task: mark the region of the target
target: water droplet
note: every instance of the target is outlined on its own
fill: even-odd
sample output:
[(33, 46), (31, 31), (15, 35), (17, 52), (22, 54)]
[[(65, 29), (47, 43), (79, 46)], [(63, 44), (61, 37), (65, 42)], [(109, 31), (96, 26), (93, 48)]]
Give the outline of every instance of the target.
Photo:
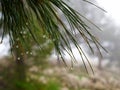
[(26, 22), (26, 25), (28, 25), (28, 22)]
[(63, 58), (64, 57), (60, 55), (59, 58)]
[(31, 55), (34, 53), (30, 52)]
[(26, 31), (23, 31), (23, 34), (26, 34)]
[(43, 38), (46, 38), (46, 35), (43, 35)]
[(17, 60), (20, 60), (20, 57), (18, 57)]
[(20, 46), (16, 45), (16, 49), (17, 48)]
[(29, 54), (29, 51), (27, 51), (26, 54)]

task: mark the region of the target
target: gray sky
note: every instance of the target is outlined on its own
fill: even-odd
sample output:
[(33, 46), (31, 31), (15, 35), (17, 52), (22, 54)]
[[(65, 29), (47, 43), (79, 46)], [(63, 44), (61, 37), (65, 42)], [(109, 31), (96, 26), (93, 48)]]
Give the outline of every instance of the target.
[[(0, 56), (4, 56), (8, 55), (9, 47), (9, 42), (8, 44), (9, 40), (9, 37), (7, 37), (9, 36), (5, 37), (3, 41), (0, 45)], [(0, 39), (1, 41), (1, 36)]]

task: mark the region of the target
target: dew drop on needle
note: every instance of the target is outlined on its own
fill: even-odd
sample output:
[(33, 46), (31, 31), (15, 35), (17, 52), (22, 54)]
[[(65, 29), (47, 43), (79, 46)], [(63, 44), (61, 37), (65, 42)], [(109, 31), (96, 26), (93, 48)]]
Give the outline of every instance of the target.
[(17, 48), (20, 46), (16, 45), (16, 49)]
[(17, 60), (20, 60), (20, 57), (18, 57)]
[(26, 53), (27, 54), (29, 54), (28, 50)]
[(30, 52), (31, 55), (34, 53)]

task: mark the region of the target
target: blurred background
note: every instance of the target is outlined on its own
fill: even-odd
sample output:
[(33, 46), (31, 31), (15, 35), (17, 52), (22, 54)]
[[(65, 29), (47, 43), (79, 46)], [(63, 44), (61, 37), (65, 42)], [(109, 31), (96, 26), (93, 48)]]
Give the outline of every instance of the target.
[[(37, 46), (33, 46), (32, 52), (26, 51), (27, 57), (26, 56), (25, 67), (27, 69), (22, 68), (21, 73), (24, 77), (25, 74), (25, 79), (21, 83), (18, 78), (17, 80), (17, 75), (20, 74), (18, 69), (18, 73), (15, 69), (16, 67), (14, 60), (14, 58), (12, 55), (10, 51), (9, 38), (7, 35), (4, 39), (3, 43), (0, 43), (0, 90), (120, 90), (120, 42), (119, 44), (120, 39), (119, 34), (120, 36), (120, 10), (119, 12), (120, 4), (119, 6), (120, 1), (118, 0), (91, 0), (87, 2), (88, 1), (80, 0), (71, 0), (70, 2), (66, 1), (67, 5), (68, 4), (76, 10), (83, 16), (89, 20), (83, 19), (88, 25), (88, 26), (92, 28), (91, 31), (97, 38), (101, 45), (109, 52), (105, 52), (102, 48), (101, 50), (103, 58), (96, 49), (94, 54), (91, 53), (89, 49), (85, 46), (85, 43), (81, 40), (80, 44), (84, 49), (85, 53), (87, 56), (93, 68), (94, 74), (93, 74), (91, 69), (86, 59), (85, 62), (89, 71), (88, 74), (82, 61), (78, 51), (73, 47), (74, 54), (78, 62), (74, 64), (71, 63), (70, 57), (66, 54), (65, 55), (65, 59), (67, 63), (67, 67), (65, 65), (55, 53), (54, 47), (53, 46), (49, 41), (49, 40), (44, 39), (47, 38), (43, 35), (40, 36), (41, 44), (44, 48), (43, 52), (39, 51), (39, 50)], [(96, 29), (93, 25), (89, 23), (88, 22), (88, 20), (98, 26), (101, 30), (101, 31)], [(62, 12), (59, 12), (61, 17), (66, 23), (65, 19), (61, 13)], [(1, 34), (2, 35), (2, 32), (0, 32), (0, 36)], [(1, 35), (0, 39), (2, 38), (2, 36)], [(80, 36), (78, 35), (76, 34), (76, 36)], [(95, 47), (94, 45), (91, 47)], [(92, 2), (92, 4), (89, 3)]]

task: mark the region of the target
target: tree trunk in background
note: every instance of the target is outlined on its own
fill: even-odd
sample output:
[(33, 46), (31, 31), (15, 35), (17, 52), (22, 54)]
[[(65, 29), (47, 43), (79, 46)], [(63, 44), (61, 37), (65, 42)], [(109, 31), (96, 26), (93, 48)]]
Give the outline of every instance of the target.
[(26, 69), (25, 60), (25, 56), (23, 52), (23, 47), (22, 49), (20, 42), (18, 45), (18, 42), (15, 46), (17, 45), (18, 49), (17, 47), (14, 51), (15, 61), (15, 79), (14, 77), (15, 81), (15, 90), (26, 90), (24, 88), (24, 84), (26, 81)]

